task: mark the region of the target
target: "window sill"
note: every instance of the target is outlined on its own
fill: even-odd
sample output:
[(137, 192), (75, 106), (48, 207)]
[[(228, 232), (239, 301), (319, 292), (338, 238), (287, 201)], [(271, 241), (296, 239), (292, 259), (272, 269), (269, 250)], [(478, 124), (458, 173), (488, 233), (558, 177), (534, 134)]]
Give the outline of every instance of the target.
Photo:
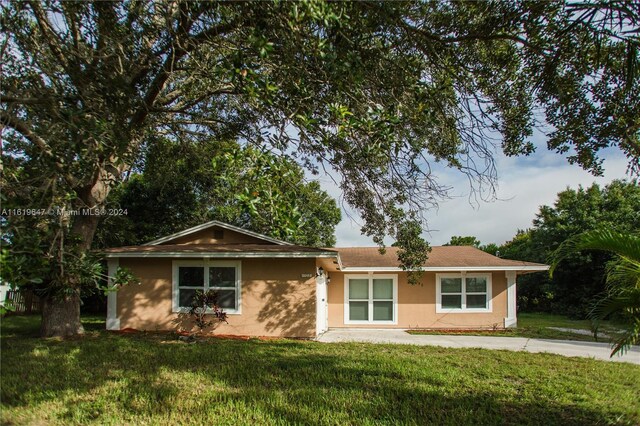
[[(224, 312), (228, 315), (241, 315), (243, 311), (239, 310), (224, 310)], [(179, 309), (174, 309), (173, 308), (172, 313), (188, 313), (189, 308), (177, 308)], [(212, 315), (214, 311), (208, 311), (207, 314)]]
[(443, 313), (447, 314), (456, 313), (493, 313), (492, 309), (448, 309), (436, 308), (436, 313)]
[(345, 321), (344, 324), (347, 325), (398, 325), (397, 321)]

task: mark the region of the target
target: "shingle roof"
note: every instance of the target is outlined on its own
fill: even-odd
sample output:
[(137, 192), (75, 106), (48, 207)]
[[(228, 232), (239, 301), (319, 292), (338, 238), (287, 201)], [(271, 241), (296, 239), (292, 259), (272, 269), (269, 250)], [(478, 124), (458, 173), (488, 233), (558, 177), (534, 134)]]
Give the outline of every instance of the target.
[[(106, 257), (172, 257), (176, 255), (185, 257), (191, 254), (195, 257), (206, 254), (213, 256), (228, 257), (329, 257), (340, 255), (342, 268), (397, 268), (399, 264), (397, 256), (398, 247), (387, 247), (385, 254), (380, 254), (378, 247), (356, 247), (327, 249), (293, 245), (239, 244), (175, 244), (173, 245), (153, 245), (129, 246), (106, 249), (102, 251)], [(546, 267), (542, 264), (505, 259), (497, 257), (470, 246), (434, 246), (429, 254), (429, 258), (423, 266), (427, 268), (466, 268), (479, 267), (484, 268), (495, 267), (499, 268), (528, 267)]]
[[(426, 263), (422, 266), (431, 268), (444, 267), (507, 267), (530, 266), (546, 266), (542, 264), (499, 258), (470, 246), (433, 246)], [(399, 263), (397, 256), (398, 247), (387, 247), (384, 255), (380, 254), (378, 247), (350, 247), (348, 248), (334, 248), (339, 252), (343, 267), (398, 267)]]

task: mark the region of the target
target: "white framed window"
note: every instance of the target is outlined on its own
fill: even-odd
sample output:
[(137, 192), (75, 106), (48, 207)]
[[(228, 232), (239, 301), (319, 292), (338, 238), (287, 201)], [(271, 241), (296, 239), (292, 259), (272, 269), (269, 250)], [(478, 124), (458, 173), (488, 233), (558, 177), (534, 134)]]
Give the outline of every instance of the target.
[(345, 299), (344, 306), (345, 324), (397, 324), (397, 275), (366, 275), (345, 275)]
[(468, 273), (462, 272), (463, 273), (440, 274), (436, 274), (436, 313), (470, 312), (492, 312), (492, 298), (491, 291), (492, 287), (491, 274)]
[(173, 273), (172, 285), (173, 295), (173, 312), (181, 312), (187, 310), (191, 305), (193, 298), (198, 290), (202, 291), (215, 290), (218, 294), (218, 302), (227, 314), (241, 314), (241, 261), (212, 261), (204, 258), (203, 260), (195, 260), (173, 261), (172, 265)]

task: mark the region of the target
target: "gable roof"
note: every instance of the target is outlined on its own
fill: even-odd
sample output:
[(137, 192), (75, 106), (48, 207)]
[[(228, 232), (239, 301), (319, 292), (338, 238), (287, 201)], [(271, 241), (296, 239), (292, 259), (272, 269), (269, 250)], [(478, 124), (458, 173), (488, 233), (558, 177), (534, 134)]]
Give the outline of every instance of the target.
[(189, 235), (215, 226), (246, 235), (277, 245), (292, 245), (291, 243), (270, 237), (222, 222), (214, 220), (169, 235), (143, 244), (143, 246), (153, 246), (161, 244)]
[[(540, 271), (549, 270), (548, 266), (543, 264), (505, 259), (497, 257), (471, 246), (433, 246), (428, 258), (422, 269), (426, 271), (497, 270)], [(380, 254), (378, 247), (349, 247), (347, 248), (336, 248), (340, 256), (343, 271), (396, 271), (400, 270), (397, 254), (399, 249), (395, 247), (387, 247), (385, 254)]]

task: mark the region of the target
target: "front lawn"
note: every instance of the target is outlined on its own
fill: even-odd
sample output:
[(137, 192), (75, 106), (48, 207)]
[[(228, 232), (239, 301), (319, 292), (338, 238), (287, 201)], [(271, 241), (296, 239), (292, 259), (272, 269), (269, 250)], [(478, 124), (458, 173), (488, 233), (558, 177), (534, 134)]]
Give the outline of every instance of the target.
[(1, 424), (290, 424), (563, 424), (640, 424), (640, 366), (550, 355), (474, 349), (451, 349), (405, 345), (333, 344), (287, 340), (245, 341), (209, 339), (190, 344), (177, 341), (168, 334), (146, 334), (120, 335), (98, 330), (99, 323), (93, 318), (86, 337), (66, 340), (37, 338), (38, 317), (10, 317), (2, 320)]
[[(479, 331), (467, 330), (458, 332), (452, 331), (424, 330), (412, 330), (408, 332), (411, 334), (449, 334), (453, 333), (458, 334), (471, 335), (517, 337), (547, 339), (553, 339), (583, 341), (588, 341), (592, 342), (596, 340), (591, 332), (589, 320), (574, 320), (561, 315), (557, 315), (544, 313), (518, 313), (518, 328)], [(602, 342), (609, 342), (611, 337), (616, 335), (620, 326), (615, 323), (603, 320), (597, 341)], [(554, 329), (553, 327), (577, 330), (581, 330), (584, 334), (568, 331)]]

